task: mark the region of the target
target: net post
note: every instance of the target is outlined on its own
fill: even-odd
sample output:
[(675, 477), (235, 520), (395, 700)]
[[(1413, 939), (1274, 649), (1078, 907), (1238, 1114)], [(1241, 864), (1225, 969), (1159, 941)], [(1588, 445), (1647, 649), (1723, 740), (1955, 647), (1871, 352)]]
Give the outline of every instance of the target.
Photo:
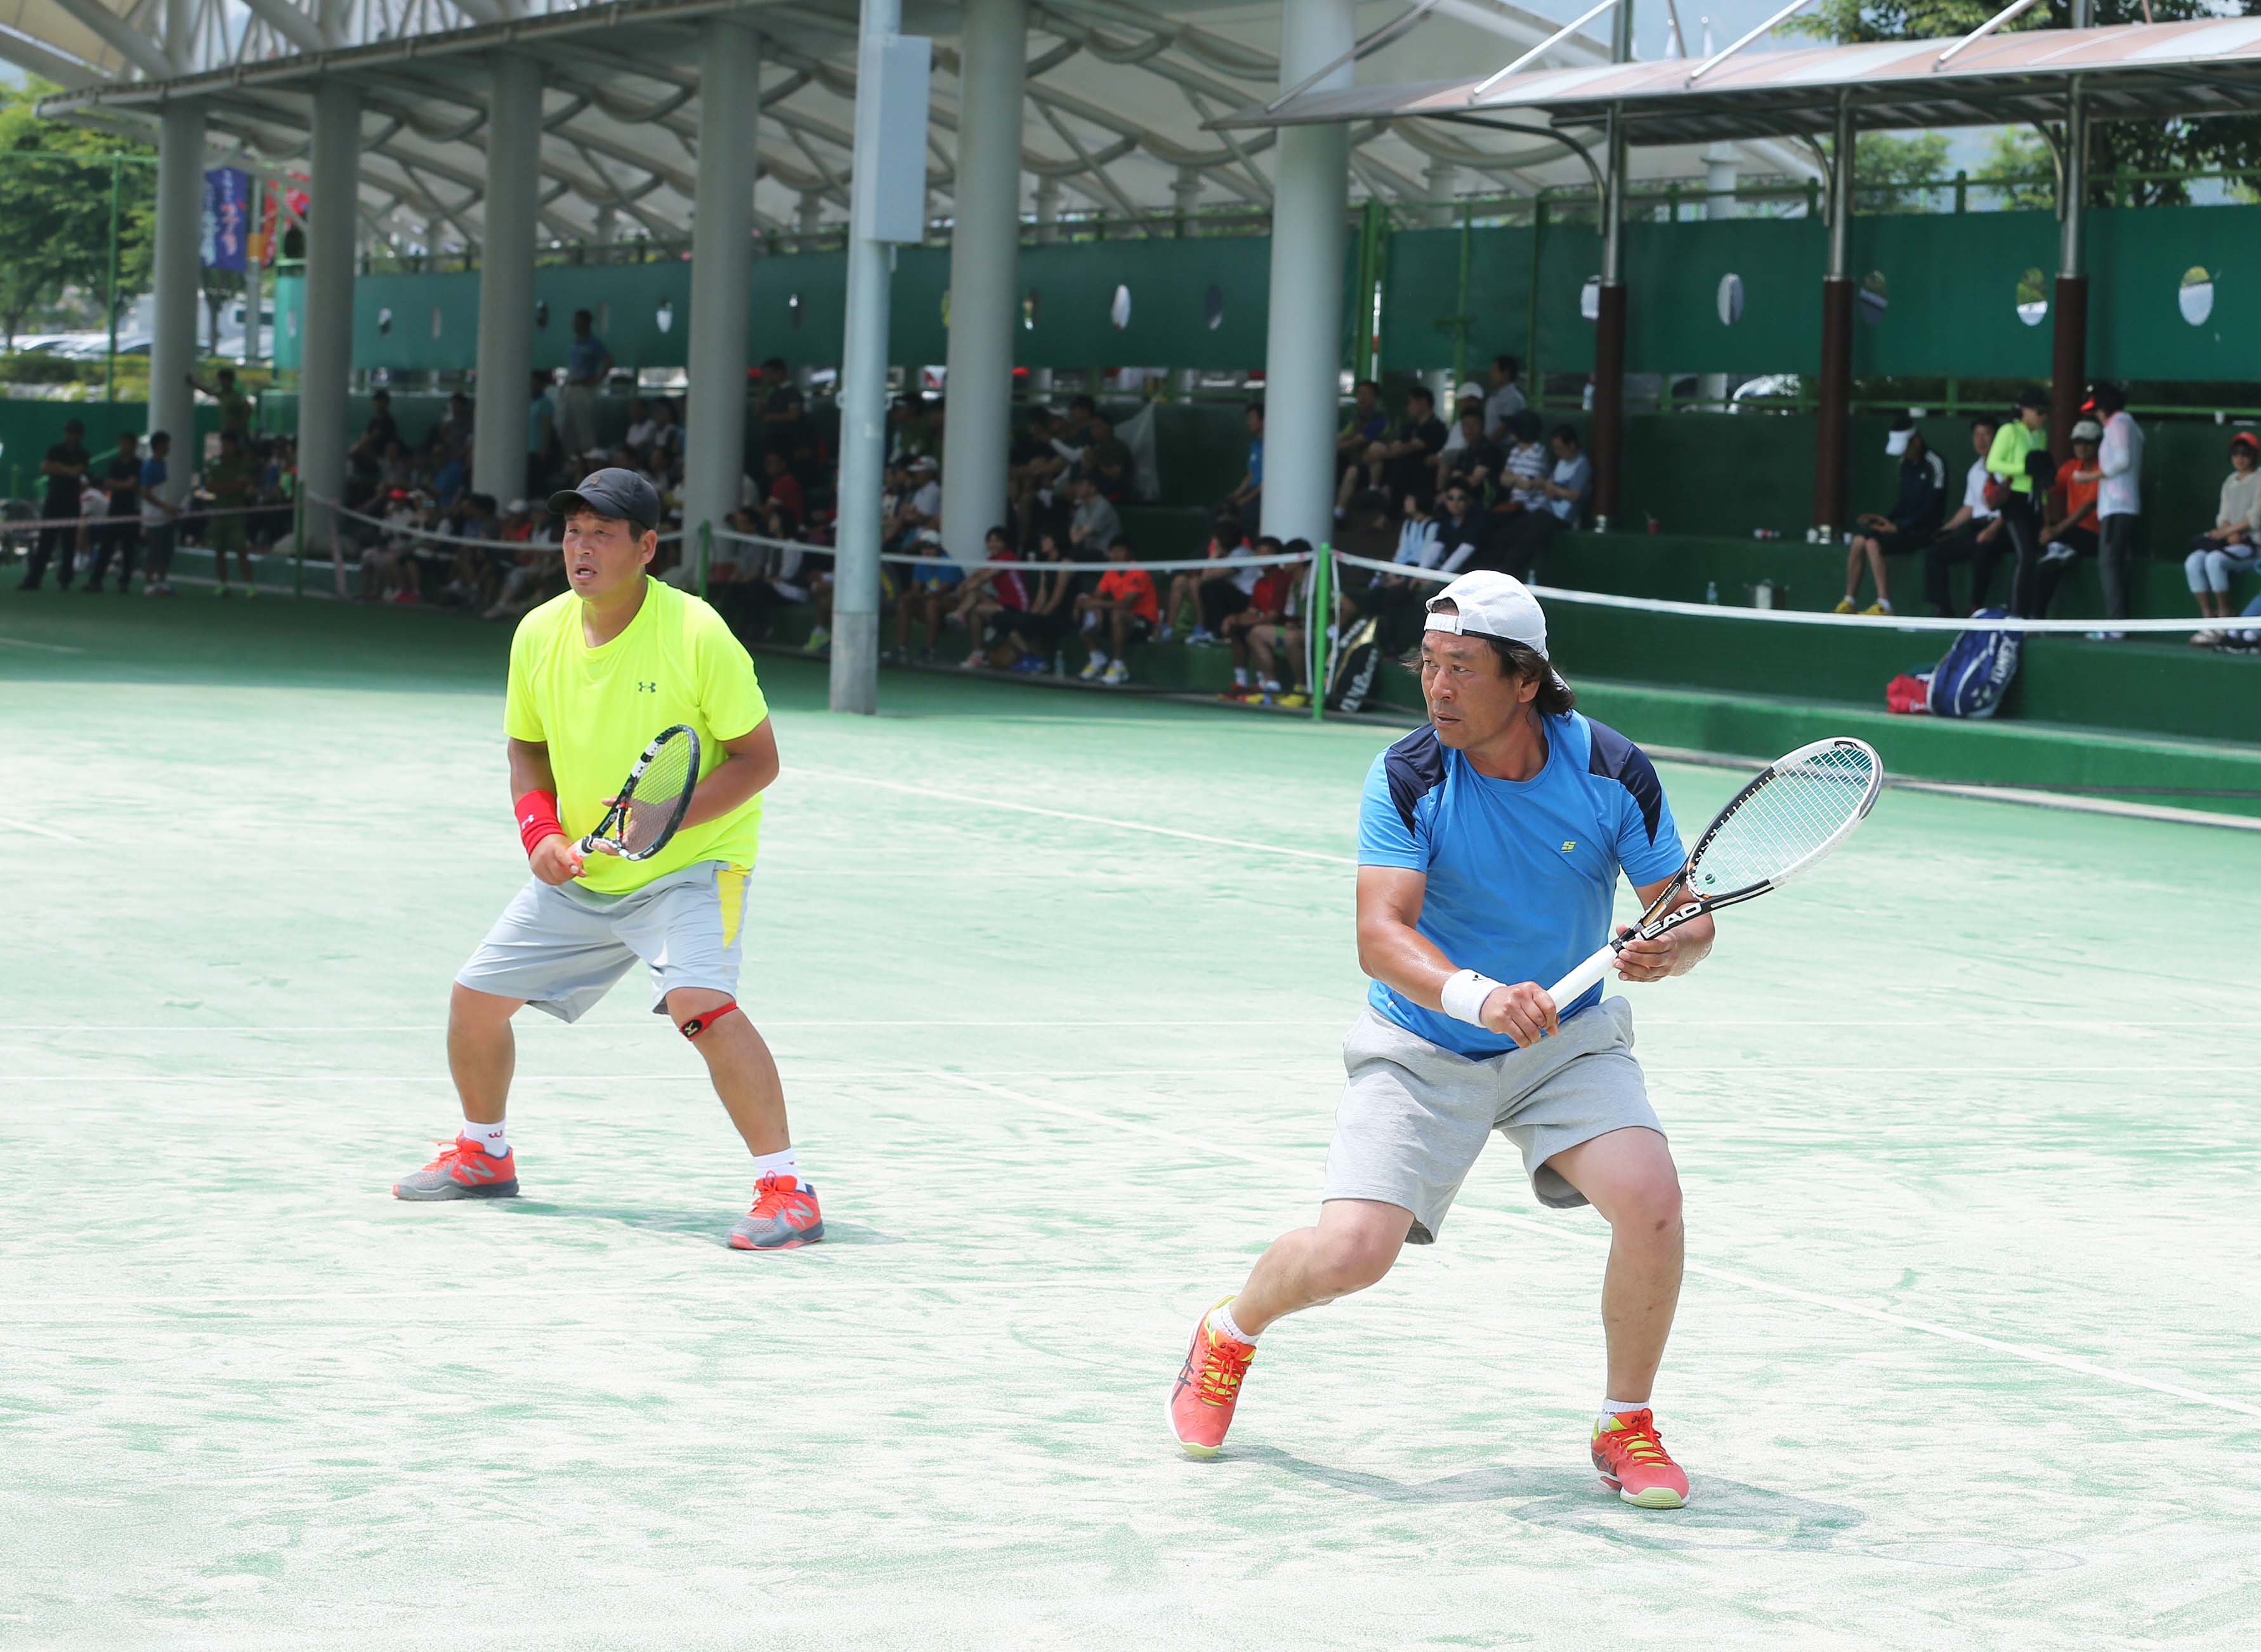
[(712, 521), (702, 521), (700, 527), (697, 574), (697, 594), (703, 602), (707, 599), (708, 572), (711, 556)]
[(305, 593), (304, 577), (305, 549), (305, 514), (304, 489), (300, 488), (294, 492), (293, 564), (293, 596), (303, 598)]
[(1322, 542), (1314, 557), (1311, 611), (1307, 616), (1307, 628), (1310, 640), (1310, 687), (1313, 721), (1324, 722), (1326, 671), (1328, 657), (1328, 628), (1334, 605), (1332, 596), (1334, 555), (1331, 542)]

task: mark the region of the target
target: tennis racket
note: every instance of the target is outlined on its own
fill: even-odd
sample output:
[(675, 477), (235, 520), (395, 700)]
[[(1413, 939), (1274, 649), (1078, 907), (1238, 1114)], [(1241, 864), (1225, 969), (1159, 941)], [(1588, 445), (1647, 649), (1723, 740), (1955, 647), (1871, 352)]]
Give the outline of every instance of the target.
[[(1611, 940), (1550, 990), (1557, 1009), (1566, 1008), (1602, 980), (1624, 945), (1633, 939), (1654, 939), (1698, 916), (1755, 898), (1812, 866), (1844, 841), (1868, 814), (1881, 787), (1884, 773), (1875, 750), (1855, 737), (1834, 737), (1812, 743), (1784, 756), (1759, 773), (1725, 807), (1699, 839), (1683, 868), (1648, 907), (1633, 930)], [(1684, 894), (1693, 896), (1685, 905), (1673, 906)]]
[(601, 845), (622, 858), (634, 861), (650, 858), (664, 848), (681, 825), (700, 775), (700, 740), (691, 727), (678, 724), (664, 730), (646, 746), (600, 824), (579, 843), (579, 851), (585, 857)]

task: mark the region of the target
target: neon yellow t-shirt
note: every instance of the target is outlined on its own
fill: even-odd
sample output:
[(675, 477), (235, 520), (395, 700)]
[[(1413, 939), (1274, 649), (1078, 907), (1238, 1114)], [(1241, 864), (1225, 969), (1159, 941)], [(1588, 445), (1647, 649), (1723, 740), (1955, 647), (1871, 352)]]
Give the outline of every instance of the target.
[(2027, 456), (2042, 444), (2042, 439), (2020, 419), (2013, 417), (1999, 427), (1985, 460), (1987, 470), (2007, 482), (2013, 492), (2032, 495), (2035, 485), (2026, 468)]
[[(648, 576), (643, 603), (626, 629), (602, 647), (588, 647), (582, 628), (582, 599), (570, 591), (528, 613), (516, 628), (511, 650), (504, 728), (511, 738), (546, 744), (565, 831), (576, 839), (594, 830), (645, 745), (666, 727), (684, 722), (699, 736), (702, 778), (726, 758), (721, 742), (743, 736), (767, 719), (768, 708), (748, 652), (708, 604)], [(589, 856), (580, 886), (602, 894), (626, 894), (693, 863), (713, 859), (748, 867), (756, 860), (762, 803), (758, 794), (729, 815), (680, 831), (659, 855), (638, 863), (604, 854)]]

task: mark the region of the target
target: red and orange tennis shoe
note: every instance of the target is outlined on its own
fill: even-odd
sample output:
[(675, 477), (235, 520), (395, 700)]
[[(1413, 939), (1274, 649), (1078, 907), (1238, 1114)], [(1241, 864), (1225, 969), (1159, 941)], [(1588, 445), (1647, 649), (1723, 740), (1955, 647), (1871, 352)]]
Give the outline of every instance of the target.
[(1690, 1488), (1686, 1476), (1664, 1450), (1650, 1409), (1617, 1413), (1597, 1424), (1591, 1440), (1591, 1459), (1604, 1484), (1617, 1491), (1621, 1500), (1646, 1509), (1676, 1509), (1684, 1505)]
[(823, 1225), (813, 1186), (792, 1175), (764, 1174), (757, 1183), (755, 1200), (748, 1214), (734, 1225), (728, 1239), (730, 1246), (742, 1250), (767, 1250), (793, 1248), (821, 1240), (824, 1236)]
[(410, 1202), (513, 1196), (519, 1192), (514, 1149), (497, 1157), (487, 1153), (482, 1145), (461, 1135), (451, 1142), (441, 1143), (440, 1155), (419, 1170), (392, 1185), (395, 1196)]
[(1187, 1357), (1166, 1401), (1166, 1413), (1175, 1440), (1188, 1454), (1203, 1459), (1217, 1456), (1232, 1419), (1241, 1384), (1256, 1350), (1253, 1344), (1223, 1337), (1209, 1327), (1209, 1312), (1232, 1299), (1229, 1296), (1203, 1313), (1194, 1330)]

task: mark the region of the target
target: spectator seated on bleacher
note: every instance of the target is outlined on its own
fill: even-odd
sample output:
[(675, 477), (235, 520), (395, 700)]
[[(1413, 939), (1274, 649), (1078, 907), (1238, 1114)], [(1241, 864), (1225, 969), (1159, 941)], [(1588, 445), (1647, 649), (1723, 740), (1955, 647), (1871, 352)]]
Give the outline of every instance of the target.
[[(1231, 650), (1234, 697), (1259, 692), (1251, 677), (1251, 634), (1260, 626), (1276, 627), (1285, 621), (1291, 603), (1294, 581), (1303, 577), (1306, 570), (1287, 564), (1256, 569), (1257, 576), (1245, 607), (1223, 618), (1217, 634)], [(1286, 547), (1276, 536), (1266, 535), (1254, 541), (1254, 555), (1260, 558), (1284, 555)], [(1276, 686), (1262, 692), (1279, 693)]]
[[(1288, 707), (1309, 705), (1308, 696), (1301, 692), (1307, 636), (1302, 606), (1307, 568), (1291, 566), (1272, 571), (1288, 576), (1279, 617), (1252, 626), (1247, 636), (1252, 672), (1259, 693), (1275, 703)], [(1310, 556), (1312, 548), (1308, 541), (1300, 538), (1288, 542), (1284, 549), (1290, 555)]]
[(1225, 564), (1247, 562), (1253, 555), (1246, 526), (1236, 514), (1220, 514), (1204, 554), (1213, 566), (1178, 572), (1172, 577), (1167, 601), (1160, 609), (1160, 638), (1166, 642), (1173, 638), (1181, 614), (1190, 606), (1195, 621), (1186, 638), (1188, 646), (1208, 646), (1219, 639), (1224, 621), (1245, 607), (1254, 589), (1259, 570), (1245, 565), (1237, 568)]
[(1439, 571), (1454, 576), (1471, 567), (1490, 566), (1487, 558), (1488, 525), (1486, 515), (1476, 508), (1476, 500), (1467, 484), (1455, 480), (1442, 491), (1434, 525), (1439, 543), (1439, 558), (1435, 565)]
[(891, 554), (926, 554), (914, 549), (913, 542), (930, 530), (939, 530), (942, 510), (942, 492), (937, 460), (922, 455), (909, 459), (903, 468), (892, 513), (882, 520), (882, 549)]
[[(2203, 618), (2228, 620), (2236, 612), (2230, 591), (2236, 576), (2252, 571), (2261, 557), (2261, 442), (2250, 431), (2240, 430), (2229, 441), (2231, 473), (2222, 485), (2215, 526), (2193, 538), (2185, 564), (2187, 581)], [(2217, 646), (2228, 639), (2219, 628), (2199, 631), (2190, 640), (2193, 646)]]
[(1592, 492), (1592, 462), (1583, 454), (1576, 427), (1565, 422), (1556, 427), (1548, 441), (1554, 461), (1540, 488), (1545, 512), (1555, 519), (1548, 536), (1564, 528), (1576, 528), (1583, 523)]
[[(504, 566), (501, 552), (488, 545), (456, 543), (439, 547), (449, 554), (449, 578), (434, 596), (438, 602), (471, 611), (481, 611), (492, 603), (499, 593)], [(441, 511), (437, 525), (441, 531), (457, 540), (492, 540), (498, 537), (499, 526), (492, 496), (470, 493), (452, 508)]]
[(1863, 572), (1865, 569), (1875, 582), (1877, 596), (1866, 612), (1874, 615), (1892, 614), (1886, 558), (1913, 553), (1932, 543), (1939, 535), (1946, 494), (1945, 460), (1929, 448), (1922, 435), (1904, 414), (1888, 435), (1886, 453), (1899, 459), (1897, 495), (1890, 513), (1863, 513), (1857, 519), (1858, 531), (1849, 536), (1844, 594), (1835, 611), (1843, 614), (1855, 612)]
[(1105, 549), (1123, 530), (1116, 507), (1102, 495), (1095, 478), (1080, 475), (1069, 485), (1073, 505), (1067, 528), (1067, 544), (1071, 558), (1093, 562), (1104, 557)]
[(1084, 680), (1099, 680), (1113, 686), (1126, 683), (1131, 679), (1126, 656), (1130, 649), (1146, 640), (1153, 633), (1159, 606), (1152, 576), (1145, 570), (1123, 566), (1131, 559), (1132, 545), (1128, 537), (1118, 535), (1105, 550), (1110, 565), (1102, 576), (1095, 591), (1076, 597), (1074, 608), (1090, 657), (1079, 676)]
[(1376, 444), (1388, 438), (1391, 420), (1381, 402), (1381, 390), (1377, 380), (1358, 379), (1353, 387), (1353, 406), (1339, 429), (1336, 440), (1337, 487), (1335, 507), (1337, 521), (1346, 516), (1356, 494), (1380, 485), (1379, 461), (1370, 461), (1368, 456)]
[(2047, 491), (2043, 525), (2041, 530), (2042, 555), (2036, 575), (2034, 617), (2046, 616), (2064, 575), (2078, 557), (2097, 557), (2100, 535), (2098, 508), (2101, 476), (2098, 464), (2103, 427), (2093, 420), (2083, 419), (2074, 424), (2070, 440), (2073, 456), (2055, 468)]
[[(1001, 614), (1016, 614), (1026, 607), (1029, 593), (1027, 583), (1018, 568), (984, 567), (973, 571), (965, 579), (948, 618), (951, 628), (968, 632), (970, 651), (960, 668), (974, 671), (993, 663), (987, 640), (991, 621)], [(993, 527), (985, 536), (985, 562), (1016, 563), (1020, 560), (1006, 526)], [(1001, 667), (1014, 664), (1016, 656), (996, 663)]]
[(498, 538), (525, 546), (503, 574), (495, 602), (484, 612), (483, 618), (494, 621), (514, 620), (564, 588), (562, 557), (554, 544), (545, 543), (536, 538), (536, 507), (533, 500), (512, 500), (499, 521)]
[[(1976, 456), (1966, 472), (1962, 504), (1942, 526), (1939, 537), (1924, 550), (1925, 593), (1936, 618), (1958, 618), (1985, 606), (1997, 565), (2012, 547), (1999, 510), (1986, 502), (1989, 454), (1997, 434), (1998, 420), (1983, 415), (1970, 421), (1970, 440)], [(1963, 562), (1971, 564), (1970, 604), (1958, 612), (1950, 599), (1949, 568)]]
[(1555, 463), (1538, 413), (1520, 406), (1505, 420), (1507, 445), (1489, 499), (1493, 564), (1520, 578), (1528, 579), (1560, 523), (1547, 507), (1543, 486)]
[(380, 501), (382, 526), (372, 542), (364, 542), (360, 553), (359, 602), (367, 603), (387, 600), (406, 604), (420, 600), (420, 583), (417, 564), (418, 544), (413, 532), (423, 526), (421, 513), (414, 498), (405, 491), (395, 490)]
[(1022, 674), (1044, 673), (1075, 618), (1070, 599), (1076, 575), (1055, 534), (1041, 534), (1027, 572), (1021, 576), (1026, 600), (1021, 608), (999, 607), (990, 614), (983, 640), (990, 648), (1009, 650), (1014, 657), (1005, 662), (1007, 668)]
[(1482, 403), (1473, 398), (1463, 399), (1453, 438), (1438, 456), (1437, 483), (1439, 492), (1456, 481), (1463, 485), (1480, 504), (1488, 499), (1494, 485), (1505, 471), (1505, 451), (1484, 433)]
[(638, 465), (649, 452), (656, 438), (657, 427), (645, 399), (637, 396), (629, 399), (627, 410), (627, 427), (621, 444)]
[(1032, 408), (1023, 434), (1012, 442), (1008, 452), (1007, 500), (1023, 544), (1030, 545), (1047, 531), (1065, 535), (1066, 520), (1066, 477), (1070, 463), (1054, 446), (1059, 420), (1048, 408)]
[[(915, 529), (908, 544), (908, 553), (922, 559), (913, 565), (894, 564), (904, 587), (895, 604), (895, 643), (882, 663), (901, 664), (932, 661), (946, 614), (954, 607), (957, 588), (965, 576), (944, 549), (939, 533), (931, 528)], [(926, 640), (915, 657), (911, 652), (909, 636), (915, 623), (925, 627)]]
[[(1410, 571), (1379, 573), (1360, 590), (1343, 592), (1338, 612), (1338, 624), (1346, 631), (1354, 620), (1369, 619), (1376, 621), (1384, 653), (1392, 656), (1404, 653), (1419, 633), (1427, 598), (1439, 589), (1442, 582), (1420, 578)], [(1406, 496), (1393, 565), (1409, 570), (1434, 570), (1444, 556), (1440, 528), (1418, 494)]]

